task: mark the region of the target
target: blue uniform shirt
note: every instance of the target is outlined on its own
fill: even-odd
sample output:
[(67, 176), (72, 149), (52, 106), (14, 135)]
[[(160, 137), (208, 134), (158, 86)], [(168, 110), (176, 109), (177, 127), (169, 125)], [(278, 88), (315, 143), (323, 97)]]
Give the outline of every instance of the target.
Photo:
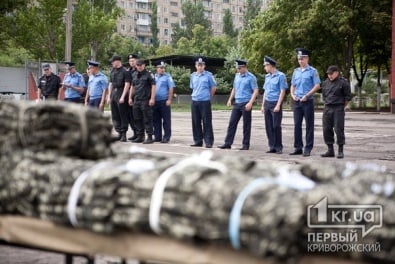
[(156, 89), (155, 100), (158, 101), (166, 100), (168, 99), (169, 91), (173, 89), (175, 86), (175, 84), (172, 78), (168, 73), (165, 73), (161, 75), (155, 73)]
[[(73, 74), (68, 73), (65, 75), (64, 82), (66, 84), (70, 84), (75, 87), (85, 87), (85, 82), (83, 77), (80, 73), (76, 72)], [(80, 93), (70, 88), (66, 87), (65, 92), (65, 98), (78, 98), (82, 95)]]
[(255, 75), (247, 71), (247, 72), (243, 74), (237, 73), (234, 80), (235, 98), (235, 102), (238, 103), (244, 103), (249, 101), (254, 91), (254, 90), (258, 89), (257, 81)]
[(307, 67), (303, 70), (299, 67), (294, 70), (291, 82), (295, 89), (294, 93), (296, 97), (301, 98), (309, 92), (316, 84), (320, 84), (320, 79), (317, 70), (309, 65), (307, 65)]
[(195, 72), (191, 74), (190, 83), (190, 89), (192, 89), (192, 100), (195, 101), (207, 101), (211, 100), (211, 92), (212, 88), (216, 87), (216, 82), (211, 72), (205, 71), (204, 71), (200, 74), (196, 72)]
[(88, 83), (89, 95), (90, 99), (97, 99), (102, 97), (103, 91), (107, 89), (108, 87), (108, 80), (106, 76), (101, 72), (100, 72), (95, 75), (90, 75)]
[(285, 90), (288, 89), (288, 85), (286, 81), (286, 77), (285, 74), (277, 70), (273, 73), (273, 74), (269, 73), (265, 75), (265, 82), (263, 87), (265, 91), (265, 100), (272, 102), (277, 102), (279, 99), (280, 94), (281, 90)]

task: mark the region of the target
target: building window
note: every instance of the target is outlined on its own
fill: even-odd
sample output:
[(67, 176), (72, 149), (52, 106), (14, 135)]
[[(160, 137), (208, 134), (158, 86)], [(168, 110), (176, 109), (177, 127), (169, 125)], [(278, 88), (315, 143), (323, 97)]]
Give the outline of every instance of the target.
[(133, 2), (129, 2), (129, 8), (132, 9), (133, 9)]
[(120, 9), (121, 8), (125, 8), (125, 2), (123, 1), (122, 0), (119, 4)]
[(161, 18), (159, 16), (157, 19), (157, 23), (160, 24), (161, 22)]
[(229, 0), (223, 0), (223, 3), (229, 3)]
[(168, 18), (164, 18), (164, 24), (168, 24)]
[(236, 11), (236, 6), (232, 6), (232, 13), (235, 13)]
[(164, 13), (168, 13), (168, 9), (165, 7), (164, 6), (163, 11)]
[(121, 31), (125, 31), (125, 25), (123, 23), (121, 26)]
[(178, 13), (174, 12), (171, 12), (171, 16), (174, 17), (178, 17)]
[(137, 4), (137, 8), (140, 9), (147, 9), (147, 4), (146, 3), (142, 3), (138, 2)]
[(145, 39), (144, 37), (140, 36), (138, 36), (138, 40), (140, 43), (144, 43)]
[(172, 2), (174, 1), (170, 2), (170, 5), (173, 6), (177, 7), (178, 6), (178, 2)]
[(168, 40), (164, 40), (164, 44), (167, 45), (168, 45)]
[(167, 36), (168, 36), (169, 30), (168, 29), (164, 29), (164, 35)]

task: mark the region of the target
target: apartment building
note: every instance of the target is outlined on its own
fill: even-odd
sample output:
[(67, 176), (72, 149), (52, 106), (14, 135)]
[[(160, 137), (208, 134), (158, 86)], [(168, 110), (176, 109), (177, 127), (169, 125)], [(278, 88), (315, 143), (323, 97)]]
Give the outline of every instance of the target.
[[(150, 28), (151, 22), (152, 6), (153, 0), (118, 0), (117, 3), (119, 7), (125, 10), (124, 16), (119, 19), (117, 23), (117, 30), (120, 34), (131, 37), (146, 45), (150, 45), (152, 41), (152, 34)], [(205, 9), (205, 15), (212, 23), (212, 28), (215, 36), (223, 35), (223, 17), (226, 9), (231, 10), (234, 25), (236, 29), (242, 29), (244, 21), (244, 13), (246, 4), (246, 0), (201, 0)], [(159, 32), (158, 36), (161, 45), (167, 45), (171, 43), (172, 28), (176, 24), (183, 26), (182, 22), (183, 16), (181, 8), (182, 4), (185, 0), (157, 0), (158, 12), (157, 10)], [(266, 8), (272, 0), (262, 0), (262, 4), (261, 9)]]

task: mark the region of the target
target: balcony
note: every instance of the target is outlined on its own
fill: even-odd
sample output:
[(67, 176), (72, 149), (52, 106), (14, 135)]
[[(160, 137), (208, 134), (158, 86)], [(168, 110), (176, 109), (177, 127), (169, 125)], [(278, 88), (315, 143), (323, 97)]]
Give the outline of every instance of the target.
[(136, 3), (140, 3), (138, 2), (143, 3), (149, 3), (149, 0), (136, 0)]
[(150, 25), (150, 20), (146, 19), (137, 19), (136, 22), (137, 25), (143, 25), (147, 26)]

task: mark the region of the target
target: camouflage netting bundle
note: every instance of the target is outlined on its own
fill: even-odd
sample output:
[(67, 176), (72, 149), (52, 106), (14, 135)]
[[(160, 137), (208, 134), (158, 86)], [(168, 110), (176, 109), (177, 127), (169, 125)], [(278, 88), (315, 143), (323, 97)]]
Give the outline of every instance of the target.
[[(212, 156), (211, 151), (181, 159), (164, 157), (138, 151), (119, 153), (110, 159), (96, 161), (82, 160), (70, 157), (57, 158), (52, 150), (35, 154), (28, 150), (9, 153), (12, 162), (2, 158), (0, 162), (0, 213), (22, 214), (89, 229), (98, 232), (110, 233), (126, 229), (145, 232), (153, 230), (160, 234), (183, 239), (214, 240), (225, 244), (230, 240), (256, 255), (264, 257), (273, 256), (282, 259), (292, 259), (305, 253), (308, 232), (318, 232), (307, 228), (307, 206), (316, 204), (326, 195), (330, 204), (381, 204), (384, 208), (383, 227), (375, 230), (358, 243), (382, 243), (381, 252), (372, 252), (363, 256), (379, 260), (393, 261), (394, 255), (392, 246), (395, 241), (394, 222), (394, 190), (389, 187), (395, 183), (394, 176), (383, 171), (351, 164), (306, 164), (292, 165), (277, 163), (259, 163), (233, 156)], [(237, 215), (236, 202), (249, 185), (256, 181), (255, 188), (246, 197)], [(345, 232), (348, 230), (326, 228), (318, 231)], [(230, 227), (232, 223), (237, 227), (232, 231)], [(362, 257), (360, 252), (353, 257)]]
[[(379, 243), (381, 251), (357, 252), (345, 252), (344, 256), (372, 258), (375, 263), (382, 261), (393, 262), (395, 258), (395, 211), (394, 207), (395, 189), (395, 175), (388, 173), (381, 167), (365, 165), (324, 163), (288, 164), (270, 162), (257, 162), (230, 155), (215, 156), (209, 151), (183, 158), (168, 158), (137, 149), (124, 153), (111, 154), (111, 127), (107, 119), (98, 111), (58, 102), (39, 104), (0, 102), (0, 214), (21, 214), (103, 233), (109, 233), (125, 230), (151, 232), (186, 240), (213, 241), (232, 244), (234, 248), (243, 248), (258, 256), (292, 260), (309, 252), (309, 243), (318, 243), (318, 249), (324, 241), (329, 247), (334, 245), (318, 236), (315, 242), (308, 239), (318, 233), (333, 234), (341, 233), (343, 239), (351, 230), (330, 225), (317, 228), (311, 227), (310, 219), (319, 219), (316, 207), (323, 204), (350, 205), (366, 204), (382, 206), (382, 227), (376, 228), (364, 237), (358, 236), (358, 243), (372, 245)], [(357, 227), (368, 226), (367, 218), (359, 219), (353, 218), (351, 224)], [(339, 245), (350, 246), (354, 241), (343, 241)], [(352, 208), (344, 210), (352, 213)]]
[(83, 158), (94, 159), (103, 158), (112, 155), (110, 145), (112, 141), (111, 136), (112, 126), (108, 118), (105, 118), (101, 112), (94, 109), (84, 107), (80, 105), (61, 102), (46, 102), (35, 104), (36, 103), (22, 101), (18, 102), (0, 100), (0, 154), (7, 150), (27, 148), (33, 151), (56, 150), (59, 154)]

